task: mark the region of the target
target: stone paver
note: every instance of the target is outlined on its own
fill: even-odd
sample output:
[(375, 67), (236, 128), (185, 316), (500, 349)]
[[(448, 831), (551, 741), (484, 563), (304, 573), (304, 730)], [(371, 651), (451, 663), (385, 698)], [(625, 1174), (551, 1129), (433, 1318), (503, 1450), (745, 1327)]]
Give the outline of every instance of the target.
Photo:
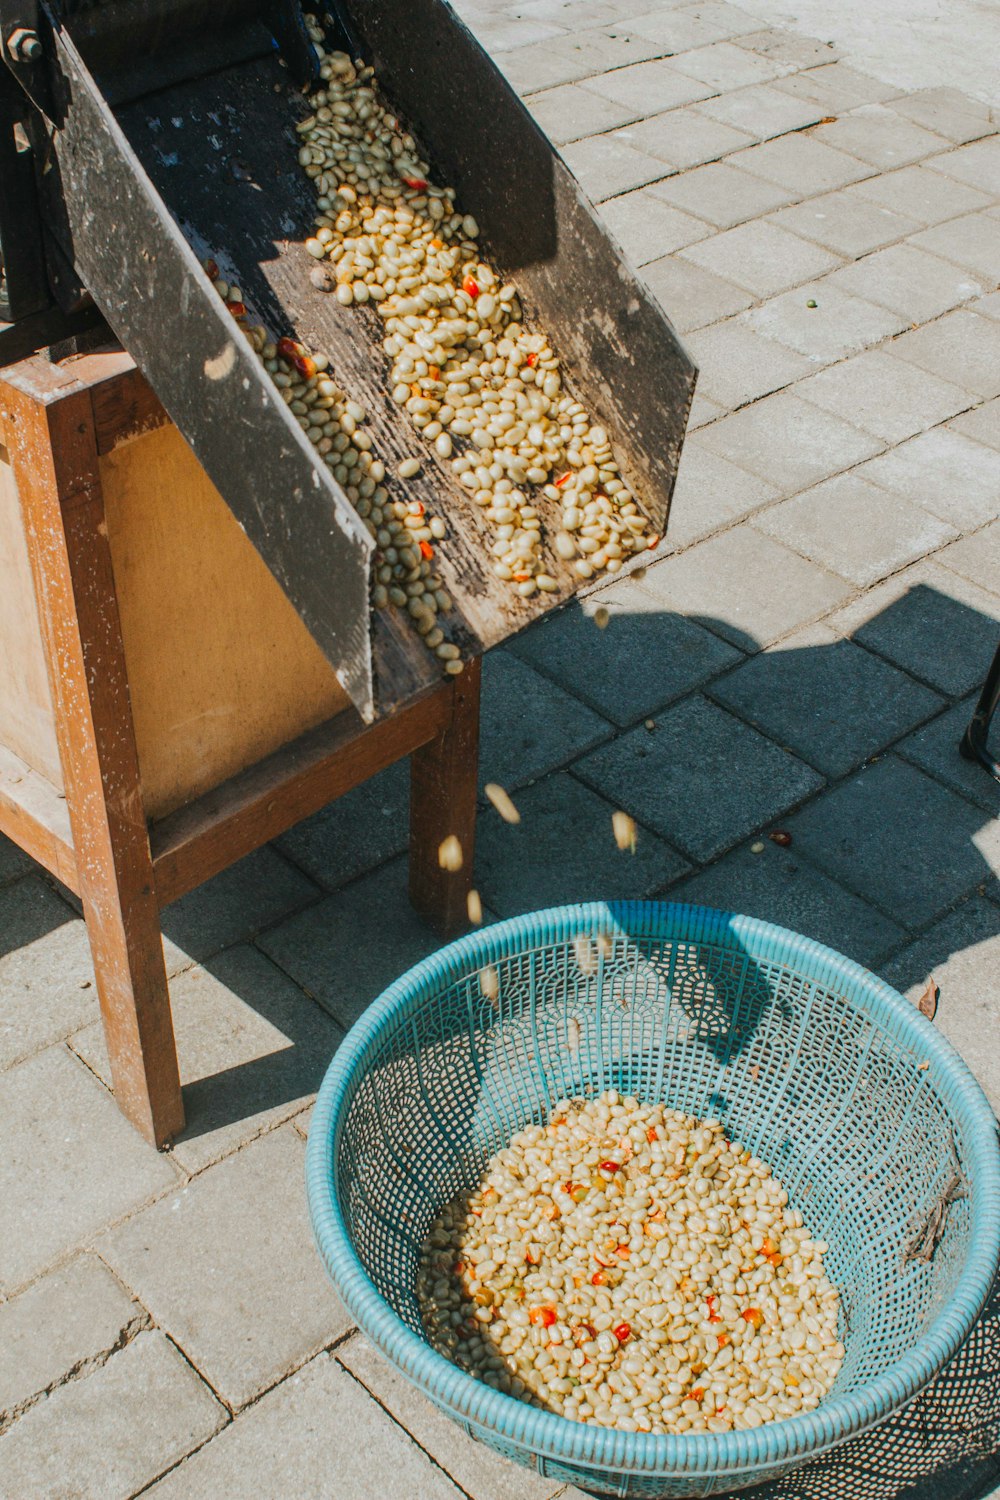
[(818, 66), (780, 81), (779, 86), (794, 94), (823, 104), (826, 114), (839, 114), (863, 105), (881, 102), (896, 96), (899, 90), (860, 71), (844, 61), (838, 61), (822, 66)]
[(956, 530), (948, 523), (895, 494), (869, 484), (858, 471), (829, 479), (754, 518), (752, 523), (776, 539), (859, 586), (868, 586), (952, 539)]
[(320, 887), (329, 890), (338, 888), (407, 848), (409, 805), (409, 763), (403, 760), (388, 768), (287, 832), (276, 843), (283, 853)]
[[(645, 828), (639, 831), (635, 853), (619, 850), (613, 837), (612, 815), (616, 807), (566, 773), (556, 773), (518, 795), (517, 806), (523, 821), (517, 826), (506, 825), (492, 810), (482, 816), (478, 833), (477, 865), (483, 899), (502, 918), (546, 906), (589, 900), (633, 899), (651, 895), (688, 870), (687, 861)], [(655, 740), (659, 725), (652, 731), (640, 730)]]
[(407, 898), (407, 860), (395, 860), (306, 911), (287, 920), (261, 937), (259, 946), (346, 1029), (377, 996), (405, 970), (439, 946), (434, 934), (414, 913)]
[(885, 171), (909, 165), (948, 149), (948, 143), (940, 136), (903, 117), (891, 106), (873, 104), (860, 107), (832, 122), (822, 124), (813, 132), (814, 138), (825, 144), (846, 152), (873, 166)]
[[(982, 808), (992, 816), (1000, 815), (1000, 789), (992, 778), (986, 776), (977, 763), (966, 760), (958, 751), (959, 743), (971, 720), (978, 698), (978, 693), (958, 703), (904, 740), (896, 749), (900, 755)], [(995, 729), (990, 736), (992, 753), (998, 758), (1000, 747), (993, 743), (997, 738)], [(985, 676), (985, 664), (979, 675)]]
[(764, 335), (808, 357), (818, 365), (857, 353), (902, 330), (906, 325), (905, 319), (885, 308), (842, 291), (825, 280), (784, 293), (754, 309), (747, 317), (747, 323)]
[[(171, 985), (171, 1000), (184, 1095), (186, 1128), (174, 1143), (174, 1157), (189, 1171), (196, 1172), (304, 1107), (316, 1090), (343, 1033), (329, 1015), (255, 949), (239, 945), (213, 958), (209, 967), (194, 967)], [(74, 1036), (73, 1047), (110, 1087), (111, 1082), (101, 1025), (97, 1024)]]
[[(890, 344), (887, 349), (873, 349), (822, 370), (799, 384), (794, 394), (838, 415), (889, 443), (898, 444), (966, 409), (973, 398), (962, 388), (943, 381), (916, 366), (892, 357)], [(866, 473), (884, 461), (881, 456), (871, 461)], [(891, 462), (894, 453), (885, 456)]]
[(883, 447), (882, 441), (799, 398), (795, 393), (783, 390), (706, 428), (701, 440), (706, 448), (752, 471), (788, 495), (872, 457)]
[(923, 560), (867, 592), (826, 621), (838, 634), (847, 634), (939, 691), (954, 695), (965, 693), (981, 682), (997, 639), (1000, 616), (1000, 600), (932, 561)]
[(890, 756), (835, 787), (787, 821), (797, 845), (810, 860), (909, 930), (919, 929), (981, 885), (993, 881), (990, 860), (995, 865), (1000, 854), (1000, 824), (990, 825), (983, 812), (912, 766)]
[(679, 332), (684, 333), (697, 329), (749, 307), (753, 300), (751, 294), (720, 277), (674, 256), (668, 256), (645, 264), (642, 268), (642, 277)]
[(651, 189), (640, 189), (602, 203), (600, 211), (603, 220), (635, 266), (641, 266), (710, 234), (709, 226), (700, 220), (671, 207), (656, 196)]
[(959, 1049), (988, 1095), (995, 1111), (1000, 1112), (1000, 1051), (982, 1043), (995, 1032), (997, 1013), (995, 983), (1000, 964), (1000, 936), (995, 906), (975, 896), (957, 910), (942, 919), (888, 964), (884, 978), (916, 1000), (932, 974), (940, 990), (935, 1026)]
[(720, 42), (684, 53), (677, 58), (677, 67), (686, 74), (710, 86), (714, 93), (772, 80), (791, 70), (789, 65), (750, 52), (729, 42)]
[(682, 170), (718, 159), (751, 143), (752, 138), (743, 132), (715, 120), (692, 108), (675, 109), (616, 131), (614, 137), (633, 148), (659, 158), (675, 170)]
[(0, 1493), (40, 1500), (66, 1500), (69, 1496), (98, 1497), (102, 1500), (126, 1500), (222, 1428), (228, 1414), (162, 1333), (150, 1331), (141, 1333), (97, 1371), (67, 1384), (27, 1412), (0, 1442)]
[(484, 662), (480, 756), (481, 782), (496, 781), (511, 790), (569, 762), (576, 756), (608, 736), (611, 731), (607, 721), (541, 677), (519, 657), (508, 651), (493, 651)]
[(627, 106), (605, 99), (593, 91), (574, 84), (565, 84), (533, 95), (528, 99), (531, 112), (553, 143), (560, 146), (599, 132), (613, 129), (634, 118), (635, 112)]
[(219, 1500), (220, 1495), (255, 1496), (262, 1500), (329, 1500), (331, 1493), (344, 1500), (461, 1500), (461, 1492), (346, 1370), (325, 1353), (267, 1395), (240, 1419), (150, 1490), (151, 1500)]
[(742, 153), (738, 160), (742, 169), (775, 183), (802, 198), (834, 190), (873, 174), (874, 169), (856, 158), (825, 145), (811, 134), (795, 133), (771, 140)]
[(997, 221), (992, 214), (980, 213), (967, 215), (932, 227), (913, 237), (913, 244), (981, 276), (994, 286), (1000, 278), (1000, 248), (998, 244)]
[(645, 117), (708, 97), (714, 92), (711, 87), (678, 70), (672, 61), (661, 59), (636, 63), (590, 79), (587, 87), (603, 97), (630, 108), (638, 116)]
[(795, 848), (782, 848), (765, 838), (759, 854), (745, 844), (690, 878), (685, 878), (669, 889), (669, 899), (731, 910), (773, 922), (829, 945), (871, 968), (904, 938), (904, 929), (800, 858)]
[(259, 1140), (101, 1238), (97, 1248), (123, 1282), (133, 1290), (160, 1326), (183, 1348), (197, 1370), (232, 1409), (240, 1407), (344, 1333), (349, 1324), (313, 1248), (305, 1202), (303, 1141), (286, 1125)]
[(822, 784), (821, 778), (806, 765), (729, 714), (698, 696), (673, 707), (659, 718), (656, 732), (650, 735), (642, 726), (580, 761), (575, 771), (592, 787), (689, 856), (700, 861), (711, 859), (763, 824), (784, 813)]
[(936, 694), (849, 640), (841, 640), (827, 627), (815, 627), (759, 654), (711, 686), (710, 696), (832, 779), (844, 775), (939, 709), (943, 703)]
[(831, 285), (897, 313), (911, 324), (924, 323), (979, 296), (988, 286), (983, 278), (926, 252), (911, 244), (899, 244), (874, 253), (831, 274), (828, 281)]
[(932, 225), (990, 205), (991, 199), (988, 194), (921, 166), (911, 166), (894, 172), (873, 177), (859, 183), (847, 191), (859, 198), (887, 208), (896, 213), (922, 220), (925, 225)]
[(919, 227), (918, 221), (858, 197), (854, 189), (848, 188), (813, 198), (778, 211), (771, 216), (771, 222), (824, 246), (843, 256), (856, 257), (903, 238)]
[(765, 221), (739, 226), (682, 250), (681, 256), (752, 292), (755, 297), (762, 299), (809, 280), (841, 264), (839, 258), (816, 246)]
[(0, 834), (0, 887), (28, 873), (32, 867), (32, 862), (17, 846), (4, 836)]
[(992, 398), (1000, 393), (1000, 358), (998, 354), (996, 327), (989, 321), (962, 308), (945, 317), (905, 335), (895, 342), (894, 353), (985, 398)]
[(742, 154), (730, 162), (713, 163), (666, 180), (656, 186), (654, 194), (684, 211), (703, 219), (721, 229), (729, 228), (789, 203), (794, 195), (776, 184), (764, 181), (740, 169)]
[(985, 403), (955, 419), (949, 425), (949, 429), (972, 438), (978, 443), (1000, 450), (1000, 399)]
[[(168, 948), (178, 950), (188, 960), (200, 961), (224, 947), (243, 940), (318, 896), (318, 890), (305, 875), (268, 847), (245, 858), (163, 910), (162, 925)], [(184, 962), (175, 955), (167, 967), (175, 972)]]
[(696, 391), (689, 414), (688, 429), (690, 433), (714, 420), (724, 412), (724, 408), (699, 395)]
[(940, 171), (955, 180), (973, 185), (978, 190), (987, 191), (995, 197), (1000, 197), (1000, 139), (995, 135), (987, 139), (963, 146), (939, 157), (929, 164), (933, 170)]
[[(694, 617), (744, 650), (751, 651), (774, 641), (843, 601), (850, 586), (745, 524), (703, 542), (678, 556), (666, 558), (652, 566), (642, 584), (663, 606)], [(748, 580), (766, 584), (762, 587), (748, 587)]]
[(663, 45), (673, 54), (685, 52), (754, 31), (755, 21), (742, 8), (725, 3), (710, 3), (702, 5), (651, 9), (649, 13), (630, 19), (629, 30)]
[[(626, 726), (650, 714), (739, 660), (739, 654), (712, 634), (679, 615), (664, 610), (659, 601), (634, 583), (626, 581), (583, 601), (573, 603), (520, 638), (513, 649), (540, 670), (620, 726)], [(635, 670), (623, 679), (622, 660), (650, 664), (651, 670)], [(592, 621), (598, 607), (607, 610), (610, 622), (600, 630)]]
[(93, 1019), (98, 1010), (89, 947), (84, 923), (51, 891), (32, 875), (0, 891), (0, 1067), (5, 1067), (74, 1032)]
[(940, 554), (939, 562), (983, 588), (996, 593), (1000, 592), (1000, 519), (976, 534), (955, 542)]
[(483, 1444), (473, 1441), (433, 1406), (359, 1334), (337, 1351), (337, 1358), (389, 1413), (415, 1437), (425, 1451), (452, 1476), (472, 1500), (548, 1500), (562, 1491), (559, 1485), (501, 1458)]
[[(965, 434), (971, 426), (974, 437), (983, 419), (973, 412), (942, 427), (923, 433), (864, 464), (863, 470), (865, 478), (912, 501), (960, 529), (977, 528), (1000, 515), (996, 453)], [(959, 390), (929, 375), (930, 385), (905, 380), (906, 387), (915, 392), (923, 402), (923, 411), (929, 411), (931, 401), (942, 404), (954, 399), (948, 392)], [(803, 389), (803, 394), (811, 398), (811, 390)]]
[(834, 61), (839, 55), (834, 44), (799, 35), (781, 25), (742, 35), (736, 39), (738, 45), (803, 69)]
[(0, 1240), (0, 1289), (9, 1293), (32, 1278), (110, 1220), (120, 1218), (178, 1180), (170, 1161), (152, 1151), (120, 1112), (112, 1097), (77, 1058), (56, 1045), (0, 1074), (0, 1117), (4, 1122), (4, 1143), (0, 1158), (0, 1200), (4, 1208), (4, 1233)]
[(702, 102), (697, 107), (699, 112), (741, 131), (757, 142), (816, 124), (823, 116), (823, 108), (809, 101), (796, 98), (768, 83), (751, 85)]
[(664, 176), (669, 169), (664, 161), (634, 149), (619, 135), (603, 135), (576, 141), (562, 148), (563, 158), (584, 190), (596, 203), (640, 187)]
[(689, 438), (684, 448), (668, 524), (671, 541), (678, 547), (683, 547), (751, 514), (780, 495), (780, 491), (765, 481), (701, 446), (696, 438)]
[(148, 1316), (95, 1256), (82, 1255), (42, 1279), (0, 1307), (0, 1433), (16, 1413), (70, 1377), (80, 1375), (133, 1336), (148, 1323)]
[(897, 96), (892, 105), (895, 110), (956, 144), (962, 144), (995, 132), (997, 127), (990, 121), (990, 109), (957, 89), (942, 87)]

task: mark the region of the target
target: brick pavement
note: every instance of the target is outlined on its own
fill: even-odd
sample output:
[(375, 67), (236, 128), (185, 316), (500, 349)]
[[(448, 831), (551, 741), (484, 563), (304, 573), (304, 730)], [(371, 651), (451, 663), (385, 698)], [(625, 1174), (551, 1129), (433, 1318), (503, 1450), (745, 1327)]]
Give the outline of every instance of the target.
[[(639, 0), (469, 0), (463, 12), (524, 95), (691, 346), (702, 372), (667, 542), (642, 577), (617, 579), (601, 591), (611, 622), (597, 634), (591, 595), (489, 657), (486, 673), (482, 773), (515, 789), (525, 820), (514, 830), (484, 809), (477, 875), (491, 917), (564, 900), (663, 893), (770, 917), (839, 947), (913, 993), (933, 970), (943, 988), (939, 1018), (1000, 1110), (1000, 1068), (982, 1041), (1000, 1014), (1000, 829), (997, 786), (955, 756), (1000, 621), (1000, 132), (988, 106), (948, 87), (903, 93), (822, 42), (764, 25), (747, 5)], [(391, 978), (435, 945), (405, 903), (406, 774), (396, 767), (172, 908), (164, 924), (190, 1128), (169, 1154), (154, 1156), (122, 1121), (111, 1098), (84, 931), (73, 906), (10, 845), (0, 845), (0, 1200), (5, 1207), (0, 1273), (0, 1494), (21, 1497), (409, 1497), (546, 1500), (558, 1489), (472, 1445), (387, 1368), (349, 1326), (311, 1248), (303, 1204), (302, 1160), (312, 1094), (344, 1030)], [(880, 1500), (972, 1500), (996, 1483), (996, 1430), (977, 1460), (927, 1479), (879, 1449)], [(641, 825), (635, 859), (611, 844), (610, 813), (621, 804)], [(836, 1469), (842, 1500), (865, 1494), (863, 1449)], [(794, 835), (791, 848), (754, 844), (777, 821)], [(772, 1492), (790, 1500), (815, 1494), (808, 1475)]]

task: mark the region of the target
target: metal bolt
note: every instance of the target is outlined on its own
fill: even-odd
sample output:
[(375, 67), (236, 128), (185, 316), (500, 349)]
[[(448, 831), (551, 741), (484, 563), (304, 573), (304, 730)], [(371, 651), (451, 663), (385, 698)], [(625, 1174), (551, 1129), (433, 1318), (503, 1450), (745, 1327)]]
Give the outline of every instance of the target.
[(7, 39), (7, 47), (12, 57), (17, 60), (29, 62), (37, 60), (42, 54), (42, 45), (35, 31), (29, 28), (16, 28)]

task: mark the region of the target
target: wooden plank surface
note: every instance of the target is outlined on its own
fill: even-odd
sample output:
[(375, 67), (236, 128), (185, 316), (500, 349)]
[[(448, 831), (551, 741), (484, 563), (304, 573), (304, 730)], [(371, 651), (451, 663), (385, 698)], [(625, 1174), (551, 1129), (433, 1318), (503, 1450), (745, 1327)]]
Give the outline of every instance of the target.
[(0, 743), (58, 788), (63, 786), (52, 704), (31, 570), (17, 488), (6, 448), (0, 448)]
[(169, 423), (116, 446), (99, 463), (147, 818), (157, 819), (199, 796), (346, 708), (350, 701), (332, 667), (178, 431)]
[[(414, 753), (411, 759), (410, 793), (409, 894), (413, 908), (447, 940), (468, 927), (468, 896), (473, 876), (478, 786), (479, 718), (481, 662), (476, 659), (454, 682), (450, 691), (450, 719), (441, 733)], [(442, 867), (439, 854), (442, 843), (450, 837), (457, 838), (463, 860), (457, 871)]]
[(79, 893), (79, 883), (66, 798), (56, 787), (12, 751), (0, 744), (0, 830), (72, 891)]
[(164, 1145), (183, 1125), (183, 1112), (151, 860), (103, 504), (89, 391), (39, 360), (17, 372), (17, 384), (0, 385), (0, 402), (23, 513), (46, 654), (76, 860), (116, 1096), (124, 1113), (155, 1145)]
[[(452, 719), (451, 678), (414, 699), (405, 710), (367, 728), (351, 708), (185, 807), (151, 826), (150, 834), (159, 903), (165, 905), (223, 869), (438, 735)], [(466, 670), (477, 671), (478, 662)]]

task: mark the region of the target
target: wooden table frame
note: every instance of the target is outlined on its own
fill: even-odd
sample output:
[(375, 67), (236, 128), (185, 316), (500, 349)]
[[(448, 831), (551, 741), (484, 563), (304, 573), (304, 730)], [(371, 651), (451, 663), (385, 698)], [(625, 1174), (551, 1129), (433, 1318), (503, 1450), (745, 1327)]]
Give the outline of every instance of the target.
[[(176, 811), (151, 824), (145, 809), (98, 459), (126, 435), (167, 420), (151, 390), (124, 355), (108, 355), (102, 378), (77, 378), (69, 367), (34, 356), (0, 375), (0, 433), (15, 475), (43, 641), (65, 792), (0, 745), (0, 830), (80, 897), (88, 931), (115, 1093), (121, 1109), (146, 1138), (161, 1148), (184, 1128), (184, 1113), (159, 920), (160, 909), (392, 763), (411, 755), (410, 898), (417, 911), (447, 937), (465, 924), (474, 842), (478, 748), (480, 663), (471, 660), (462, 674), (422, 693), (393, 715), (366, 728), (350, 708)], [(438, 847), (447, 834), (457, 834), (466, 856), (460, 872), (439, 868)]]

